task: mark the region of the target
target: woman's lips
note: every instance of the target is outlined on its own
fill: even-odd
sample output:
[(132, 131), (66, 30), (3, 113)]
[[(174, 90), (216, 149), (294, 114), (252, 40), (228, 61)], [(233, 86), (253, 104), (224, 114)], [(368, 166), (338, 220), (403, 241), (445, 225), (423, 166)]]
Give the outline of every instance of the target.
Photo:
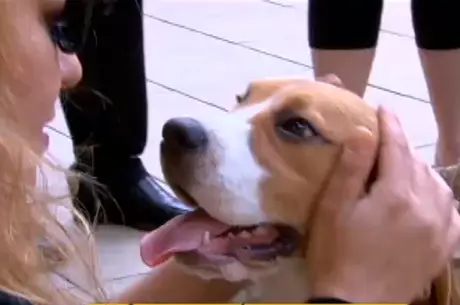
[(46, 148), (48, 148), (49, 144), (49, 137), (48, 133), (44, 132), (42, 133), (43, 137), (43, 143)]
[(49, 143), (50, 141), (48, 133), (47, 133), (44, 131), (43, 130), (41, 137), (41, 153), (43, 154), (47, 151), (49, 147)]

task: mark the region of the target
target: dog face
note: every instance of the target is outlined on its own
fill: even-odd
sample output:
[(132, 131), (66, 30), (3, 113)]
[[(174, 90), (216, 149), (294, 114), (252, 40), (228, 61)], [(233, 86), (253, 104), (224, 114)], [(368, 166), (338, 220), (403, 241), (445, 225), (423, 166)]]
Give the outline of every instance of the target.
[[(145, 244), (155, 244), (156, 251), (174, 253), (182, 262), (199, 270), (216, 271), (216, 265), (229, 266), (226, 277), (238, 280), (244, 270), (267, 270), (269, 265), (276, 266), (278, 257), (295, 255), (301, 236), (308, 228), (310, 213), (332, 171), (340, 153), (350, 140), (356, 140), (363, 132), (375, 134), (377, 148), (377, 121), (375, 110), (354, 94), (340, 87), (340, 81), (334, 77), (329, 77), (317, 82), (301, 79), (273, 79), (256, 81), (250, 84), (245, 94), (237, 97), (238, 104), (232, 112), (216, 117), (200, 119), (190, 118), (177, 118), (169, 120), (164, 126), (161, 148), (162, 167), (165, 177), (177, 195), (186, 202), (200, 209), (192, 215), (182, 216), (155, 232)], [(187, 241), (182, 241), (182, 246), (171, 245), (173, 239), (186, 231), (190, 233)], [(153, 256), (145, 254), (143, 260), (152, 265)], [(202, 236), (199, 242), (192, 235), (198, 230)], [(146, 246), (144, 253), (155, 250)], [(240, 276), (234, 276), (235, 270), (239, 270)], [(167, 245), (160, 245), (164, 240), (168, 240)], [(182, 226), (182, 233), (176, 231)]]

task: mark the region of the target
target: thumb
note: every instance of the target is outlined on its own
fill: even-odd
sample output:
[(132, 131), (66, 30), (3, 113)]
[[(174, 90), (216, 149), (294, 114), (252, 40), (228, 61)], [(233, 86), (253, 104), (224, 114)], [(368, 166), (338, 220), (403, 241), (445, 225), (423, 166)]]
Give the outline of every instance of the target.
[(375, 157), (378, 143), (376, 137), (368, 130), (366, 129), (361, 132), (360, 136), (353, 139), (343, 146), (341, 154), (332, 170), (331, 175), (322, 193), (317, 212), (322, 213), (321, 217), (331, 217), (344, 208), (343, 204), (355, 204), (360, 196), (367, 181), (371, 170), (375, 162)]

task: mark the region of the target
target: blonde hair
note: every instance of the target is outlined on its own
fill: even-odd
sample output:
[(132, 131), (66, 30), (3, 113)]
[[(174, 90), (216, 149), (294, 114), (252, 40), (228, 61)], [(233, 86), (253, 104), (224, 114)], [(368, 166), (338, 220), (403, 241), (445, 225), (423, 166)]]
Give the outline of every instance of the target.
[[(67, 207), (80, 221), (81, 225), (70, 227), (62, 225), (51, 210), (52, 205), (61, 205), (60, 199), (50, 194), (46, 185), (45, 167), (63, 172), (68, 176), (75, 176), (60, 168), (49, 158), (44, 158), (33, 151), (33, 144), (26, 140), (16, 116), (16, 105), (20, 103), (8, 87), (8, 77), (12, 77), (17, 69), (22, 69), (14, 64), (15, 48), (20, 47), (13, 39), (18, 36), (21, 25), (13, 21), (21, 12), (11, 3), (23, 0), (0, 0), (0, 173), (0, 291), (26, 299), (34, 304), (81, 303), (79, 299), (75, 299), (71, 292), (54, 279), (53, 272), (69, 261), (78, 261), (78, 268), (84, 271), (86, 279), (94, 289), (86, 292), (99, 301), (105, 301), (106, 297), (101, 287), (92, 246), (92, 237), (87, 224), (73, 207)], [(34, 180), (36, 168), (40, 168), (41, 189), (37, 188)]]

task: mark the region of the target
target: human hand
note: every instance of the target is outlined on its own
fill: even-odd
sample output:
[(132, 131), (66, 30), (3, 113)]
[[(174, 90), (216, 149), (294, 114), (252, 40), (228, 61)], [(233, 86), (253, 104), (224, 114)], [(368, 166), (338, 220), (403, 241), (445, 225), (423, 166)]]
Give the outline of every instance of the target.
[(307, 256), (312, 277), (312, 297), (334, 297), (353, 302), (397, 302), (408, 303), (420, 296), (424, 289), (441, 272), (453, 255), (460, 238), (460, 217), (455, 209), (456, 202), (450, 189), (438, 174), (424, 162), (419, 160), (410, 147), (397, 118), (387, 111), (380, 109), (379, 114), (381, 134), (377, 179), (364, 198), (360, 198), (373, 162), (369, 141), (358, 141), (345, 149), (340, 163), (325, 192), (325, 196), (318, 206), (310, 234)]

